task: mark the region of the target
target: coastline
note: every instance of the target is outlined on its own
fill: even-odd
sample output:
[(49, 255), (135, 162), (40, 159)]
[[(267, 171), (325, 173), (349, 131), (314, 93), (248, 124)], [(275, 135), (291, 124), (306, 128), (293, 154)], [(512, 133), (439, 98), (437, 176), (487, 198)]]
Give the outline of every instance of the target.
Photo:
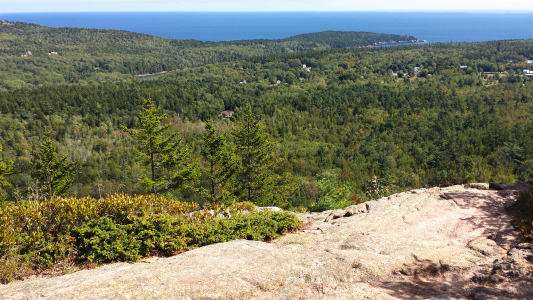
[(398, 44), (413, 43), (413, 44), (418, 43), (425, 43), (428, 41), (424, 40), (416, 39), (417, 40), (412, 40), (396, 41), (392, 40), (390, 41), (376, 42), (370, 45), (371, 46), (378, 46), (394, 44)]
[(391, 34), (410, 35), (436, 43), (461, 42), (475, 42), (516, 39), (531, 39), (532, 18), (530, 13), (503, 14), (485, 13), (427, 13), (413, 12), (391, 13), (362, 12), (326, 13), (182, 13), (177, 12), (159, 13), (140, 12), (136, 13), (96, 13), (2, 13), (0, 19), (33, 23), (51, 27), (64, 27), (93, 28), (123, 30), (147, 34), (165, 38), (186, 40), (191, 39), (214, 42), (223, 41), (257, 39), (280, 39), (305, 33), (331, 30), (340, 31), (360, 31)]

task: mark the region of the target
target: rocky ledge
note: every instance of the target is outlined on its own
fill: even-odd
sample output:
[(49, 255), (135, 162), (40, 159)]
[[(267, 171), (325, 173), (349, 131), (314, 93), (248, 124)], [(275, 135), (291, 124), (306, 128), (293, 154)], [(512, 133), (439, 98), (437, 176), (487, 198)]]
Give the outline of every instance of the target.
[(444, 188), (418, 189), (334, 211), (298, 214), (307, 223), (301, 231), (285, 235), (280, 239), (269, 243), (241, 240), (207, 246), (169, 258), (152, 258), (136, 263), (118, 263), (53, 278), (37, 278), (0, 286), (0, 298), (5, 299), (511, 299), (532, 299), (533, 295), (532, 245), (523, 242), (513, 229), (505, 209), (514, 201), (521, 186), (474, 184), (467, 186), (455, 186)]

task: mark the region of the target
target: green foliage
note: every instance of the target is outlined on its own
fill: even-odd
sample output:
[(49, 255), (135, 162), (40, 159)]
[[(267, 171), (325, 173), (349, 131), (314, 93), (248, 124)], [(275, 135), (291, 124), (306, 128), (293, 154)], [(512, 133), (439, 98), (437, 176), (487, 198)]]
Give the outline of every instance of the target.
[(523, 182), (529, 182), (533, 181), (533, 159), (531, 159), (523, 162), (519, 169), (519, 180)]
[(304, 182), (303, 189), (307, 199), (311, 202), (307, 205), (311, 211), (322, 211), (342, 208), (354, 204), (354, 200), (351, 198), (355, 189), (348, 183), (342, 182), (339, 179), (339, 174), (332, 171), (325, 171), (320, 175), (321, 179), (316, 182)]
[(38, 180), (38, 183), (42, 198), (47, 198), (66, 195), (74, 181), (73, 172), (74, 162), (68, 162), (67, 156), (58, 157), (57, 148), (52, 142), (50, 136), (52, 131), (45, 131), (43, 135), (43, 140), (37, 151), (32, 150), (31, 153), (33, 157), (29, 164), (33, 167), (33, 177)]
[[(259, 205), (318, 210), (333, 209), (383, 196), (389, 192), (429, 186), (443, 186), (476, 181), (508, 183), (532, 179), (533, 139), (533, 80), (516, 74), (530, 67), (525, 61), (533, 56), (531, 40), (368, 48), (330, 48), (363, 45), (413, 37), (331, 32), (308, 34), (280, 40), (240, 41), (218, 43), (169, 40), (129, 32), (46, 27), (18, 23), (0, 26), (0, 138), (3, 149), (0, 165), (0, 183), (14, 205), (0, 205), (0, 280), (5, 282), (23, 276), (12, 269), (27, 273), (72, 259), (96, 261), (134, 260), (145, 255), (168, 255), (207, 244), (236, 238), (269, 239), (297, 225), (294, 216), (269, 213), (242, 214), (253, 210), (250, 203), (234, 203), (228, 207), (212, 202), (232, 203), (233, 199), (249, 200)], [(41, 202), (24, 200), (23, 190), (44, 191), (33, 188), (32, 167), (39, 161), (58, 161), (54, 167), (72, 175), (56, 185), (59, 191), (76, 180), (69, 190), (81, 198), (52, 198)], [(182, 188), (193, 184), (209, 190), (210, 207), (201, 208), (192, 201), (205, 202), (196, 192)], [(134, 81), (130, 74), (172, 71), (156, 80)], [(129, 195), (144, 193), (136, 183), (138, 177), (153, 192), (167, 192), (166, 197)], [(532, 219), (528, 215), (518, 218), (523, 234), (530, 235)], [(237, 121), (217, 118), (223, 110), (236, 110)], [(45, 144), (38, 141), (43, 127), (54, 128), (55, 137), (45, 135)], [(66, 157), (58, 158), (57, 153), (66, 154), (76, 166), (75, 178)], [(527, 199), (518, 212), (530, 212)], [(202, 178), (196, 162), (203, 158)], [(61, 194), (48, 188), (46, 195)], [(19, 56), (29, 49), (33, 56)], [(414, 67), (423, 70), (415, 77)]]
[(304, 44), (311, 43), (316, 43), (325, 44), (333, 48), (337, 48), (358, 47), (376, 44), (393, 43), (400, 41), (413, 41), (417, 39), (412, 36), (402, 36), (391, 34), (380, 34), (368, 32), (357, 32), (335, 31), (325, 31), (323, 32), (302, 34), (284, 39), (287, 41), (297, 41)]
[(526, 238), (530, 241), (533, 241), (533, 185), (530, 185), (528, 189), (520, 194), (515, 203), (508, 209), (510, 213), (513, 217), (514, 223), (519, 232)]
[(0, 284), (6, 284), (14, 280), (19, 280), (23, 279), (25, 275), (31, 274), (31, 264), (26, 257), (22, 257), (18, 255), (14, 254), (8, 254), (0, 257)]
[(169, 134), (165, 137), (164, 135), (167, 130), (173, 124), (169, 123), (162, 125), (162, 121), (166, 119), (166, 114), (161, 114), (151, 99), (147, 99), (143, 105), (144, 111), (139, 114), (139, 118), (141, 123), (141, 129), (137, 130), (130, 130), (125, 127), (122, 128), (129, 133), (136, 140), (139, 145), (135, 152), (143, 159), (145, 165), (149, 167), (150, 173), (150, 177), (143, 175), (139, 178), (139, 182), (154, 194), (171, 189), (182, 189), (188, 187), (199, 178), (199, 169), (196, 162), (187, 162), (193, 148), (193, 145), (180, 146), (182, 139), (179, 135), (179, 131), (175, 131)]
[(108, 261), (123, 261), (128, 260), (137, 261), (142, 255), (138, 252), (142, 242), (136, 239), (133, 230), (133, 224), (127, 224), (125, 225), (117, 224), (109, 217), (103, 217), (98, 219), (89, 221), (81, 226), (73, 229), (72, 233), (76, 241), (76, 247), (80, 252), (79, 259), (86, 260), (91, 262)]
[(215, 218), (198, 224), (189, 222), (182, 218), (169, 215), (159, 215), (134, 219), (131, 224), (118, 224), (110, 218), (106, 217), (91, 221), (73, 230), (73, 234), (76, 239), (76, 247), (81, 254), (77, 258), (94, 262), (121, 261), (134, 261), (151, 253), (170, 255), (206, 245), (238, 239), (263, 240), (272, 240), (287, 231), (292, 230), (301, 226), (300, 221), (292, 214), (288, 213), (258, 212), (249, 214), (240, 214), (231, 219)]
[[(407, 40), (408, 36), (352, 32), (351, 33), (329, 32), (320, 33), (315, 36), (298, 36), (286, 39), (213, 42), (204, 42), (193, 40), (181, 40), (161, 38), (138, 33), (114, 30), (70, 28), (52, 28), (26, 23), (15, 22), (8, 24), (0, 24), (0, 58), (3, 62), (0, 66), (0, 91), (51, 84), (80, 83), (111, 81), (132, 82), (132, 75), (168, 72), (213, 63), (269, 54), (306, 50), (335, 48), (345, 45), (352, 47), (371, 45), (378, 42)], [(30, 50), (32, 56), (20, 56)]]
[(57, 197), (40, 202), (34, 201), (24, 201), (8, 206), (0, 206), (0, 249), (6, 249), (17, 244), (18, 237), (23, 231), (26, 236), (33, 238), (31, 244), (50, 233), (56, 238), (56, 234), (68, 232), (71, 228), (79, 226), (90, 220), (97, 219), (106, 216), (112, 216), (115, 222), (126, 223), (133, 218), (157, 214), (181, 215), (199, 210), (198, 204), (177, 201), (162, 197), (150, 195), (140, 196), (132, 196), (121, 194), (112, 194), (97, 200), (90, 198), (65, 198)]
[(216, 129), (209, 119), (205, 124), (205, 132), (202, 137), (203, 141), (203, 145), (201, 153), (205, 164), (205, 169), (209, 182), (209, 200), (212, 202), (217, 202), (227, 194), (235, 174), (238, 169), (238, 162), (231, 150), (228, 150), (226, 140), (227, 140), (226, 133), (218, 134)]
[(277, 163), (274, 153), (274, 144), (266, 131), (264, 123), (261, 120), (261, 116), (253, 113), (251, 105), (248, 103), (245, 108), (239, 112), (239, 119), (237, 122), (237, 126), (232, 134), (236, 145), (236, 154), (240, 160), (240, 167), (237, 176), (237, 182), (236, 193), (240, 194), (241, 198), (251, 202), (258, 203), (265, 194), (273, 185), (273, 181), (269, 177)]
[[(5, 178), (4, 176), (13, 174), (15, 171), (15, 166), (13, 161), (4, 162), (1, 156), (0, 157), (0, 203), (1, 203), (6, 199), (6, 195), (3, 190), (4, 189), (10, 187), (11, 185)], [(2, 146), (0, 143), (0, 156), (2, 153)]]
[(294, 215), (289, 213), (267, 212), (257, 212), (251, 203), (234, 203), (228, 206), (212, 205), (203, 209), (199, 208), (197, 204), (185, 203), (154, 195), (145, 196), (109, 195), (108, 197), (96, 200), (91, 198), (54, 198), (40, 202), (21, 202), (8, 206), (0, 206), (0, 261), (4, 262), (0, 267), (0, 280), (7, 282), (23, 275), (19, 272), (31, 273), (35, 270), (41, 270), (58, 265), (64, 260), (99, 262), (135, 260), (148, 255), (170, 255), (209, 244), (237, 239), (254, 239), (259, 240), (275, 238), (287, 231), (299, 228), (301, 221)]
[(375, 177), (377, 176), (372, 176), (372, 178), (366, 182), (365, 186), (364, 187), (364, 191), (366, 195), (369, 199), (375, 199), (379, 197), (383, 196), (388, 192), (388, 188), (387, 186), (382, 179)]
[[(55, 129), (54, 144), (76, 164), (76, 181), (70, 191), (80, 196), (102, 197), (110, 193), (140, 194), (144, 192), (135, 179), (146, 172), (134, 155), (135, 140), (120, 130), (119, 123), (131, 128), (141, 128), (135, 114), (142, 109), (143, 99), (150, 97), (160, 106), (159, 111), (169, 116), (162, 123), (172, 122), (169, 132), (180, 131), (183, 145), (194, 145), (189, 160), (200, 160), (202, 143), (198, 142), (204, 133), (203, 121), (210, 120), (218, 132), (232, 132), (236, 124), (232, 120), (217, 118), (223, 110), (234, 110), (237, 117), (249, 102), (255, 115), (262, 115), (263, 128), (274, 144), (276, 167), (270, 174), (262, 192), (261, 203), (289, 203), (293, 206), (309, 206), (314, 200), (307, 198), (304, 185), (282, 197), (273, 187), (278, 180), (286, 181), (282, 174), (289, 174), (292, 181), (318, 185), (324, 170), (338, 170), (337, 186), (351, 186), (354, 194), (366, 201), (365, 184), (374, 175), (388, 183), (390, 192), (433, 186), (443, 186), (476, 181), (511, 183), (519, 180), (527, 161), (533, 159), (533, 87), (533, 80), (517, 75), (530, 66), (524, 61), (533, 56), (531, 40), (477, 43), (437, 44), (373, 48), (328, 49), (319, 47), (315, 50), (234, 57), (229, 61), (182, 69), (157, 79), (125, 83), (117, 81), (95, 84), (40, 85), (34, 88), (11, 89), (0, 94), (0, 142), (4, 147), (4, 158), (16, 162), (18, 173), (6, 178), (13, 186), (5, 189), (9, 200), (21, 200), (26, 196), (20, 192), (32, 188), (28, 148), (35, 147), (37, 138), (44, 126)], [(120, 32), (106, 36), (103, 31), (93, 37), (85, 30), (68, 30), (70, 47), (78, 44), (75, 36), (82, 33), (100, 41), (117, 37), (115, 46), (133, 50), (119, 61), (111, 56), (107, 64), (120, 64), (156, 44), (157, 39), (151, 40)], [(171, 193), (181, 199), (203, 203), (207, 197), (184, 190)], [(412, 73), (415, 66), (433, 76), (399, 79), (392, 74)], [(212, 191), (209, 176), (204, 172), (197, 185)], [(37, 70), (39, 65), (15, 65), (10, 72)], [(255, 47), (251, 41), (233, 42), (232, 47)], [(239, 199), (230, 193), (219, 193), (220, 201)], [(335, 32), (328, 35), (315, 36), (335, 44)], [(205, 59), (214, 53), (206, 50), (212, 45), (200, 43)], [(227, 144), (231, 149), (236, 139), (228, 133)], [(315, 43), (310, 37), (309, 41), (289, 41), (294, 44)], [(219, 190), (233, 190), (233, 183)], [(51, 59), (61, 58), (62, 54), (46, 56)], [(312, 68), (309, 73), (303, 69), (303, 63)], [(87, 46), (80, 41), (78, 48)], [(103, 67), (94, 72), (105, 72)]]

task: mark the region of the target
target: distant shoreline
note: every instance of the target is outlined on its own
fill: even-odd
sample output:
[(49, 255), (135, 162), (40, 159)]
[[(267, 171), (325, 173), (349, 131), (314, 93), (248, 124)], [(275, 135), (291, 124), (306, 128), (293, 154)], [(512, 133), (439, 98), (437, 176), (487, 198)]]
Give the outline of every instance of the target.
[(387, 34), (410, 35), (422, 40), (426, 40), (432, 43), (467, 42), (476, 42), (518, 39), (531, 39), (533, 22), (530, 13), (503, 14), (491, 13), (429, 13), (411, 12), (391, 13), (365, 12), (279, 13), (183, 13), (177, 12), (155, 13), (123, 13), (108, 12), (104, 13), (0, 13), (0, 19), (32, 23), (52, 27), (69, 27), (123, 30), (151, 35), (164, 38), (215, 42), (257, 39), (281, 39), (305, 33), (331, 30), (338, 31), (361, 31)]
[(416, 40), (397, 41), (390, 40), (392, 41), (377, 42), (367, 46), (366, 47), (386, 46), (390, 46), (404, 44), (410, 44), (427, 43), (427, 41), (425, 40), (416, 39)]

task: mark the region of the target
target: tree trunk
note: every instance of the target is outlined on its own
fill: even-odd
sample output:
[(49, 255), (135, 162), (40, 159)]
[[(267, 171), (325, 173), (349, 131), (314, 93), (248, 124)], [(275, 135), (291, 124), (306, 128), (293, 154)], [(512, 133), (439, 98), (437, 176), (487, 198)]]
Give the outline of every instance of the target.
[(152, 180), (153, 181), (152, 188), (152, 193), (154, 194), (156, 193), (155, 186), (155, 181), (156, 177), (155, 170), (154, 157), (154, 153), (151, 153), (151, 162)]

